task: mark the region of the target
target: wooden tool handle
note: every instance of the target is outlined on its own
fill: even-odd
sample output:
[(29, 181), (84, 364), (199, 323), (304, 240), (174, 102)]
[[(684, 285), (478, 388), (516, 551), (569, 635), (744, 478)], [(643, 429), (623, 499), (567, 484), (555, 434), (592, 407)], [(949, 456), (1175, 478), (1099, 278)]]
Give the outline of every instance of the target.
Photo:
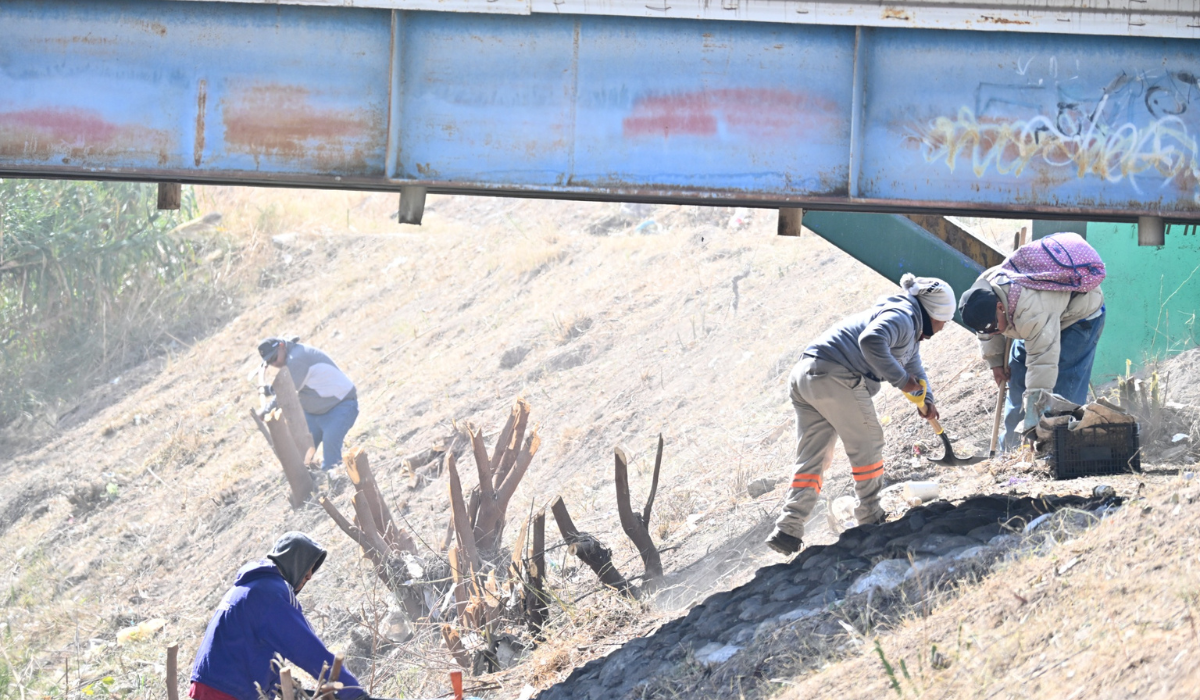
[(1002, 421), (1007, 391), (1007, 380), (1000, 382), (995, 412), (993, 430), (990, 449), (990, 455), (993, 456), (997, 453), (1000, 426)]
[[(989, 457), (993, 457), (997, 454), (1000, 426), (1002, 421), (1007, 390), (1007, 378), (999, 383), (999, 389), (994, 419), (994, 424)], [(1011, 350), (1012, 343), (1011, 339), (1006, 338), (1002, 365), (1005, 375), (1008, 375), (1009, 361), (1009, 354)]]
[[(936, 418), (931, 419), (927, 418), (931, 425), (935, 429), (935, 434), (940, 435), (944, 432), (942, 427)], [(918, 408), (919, 413), (923, 416), (927, 416), (929, 404), (923, 402)]]

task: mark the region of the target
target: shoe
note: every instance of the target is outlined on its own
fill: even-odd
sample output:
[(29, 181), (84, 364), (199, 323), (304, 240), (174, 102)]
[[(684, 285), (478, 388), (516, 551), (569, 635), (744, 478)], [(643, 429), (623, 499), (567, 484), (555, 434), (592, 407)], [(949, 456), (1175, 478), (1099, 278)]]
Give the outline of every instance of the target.
[(786, 555), (796, 554), (802, 547), (802, 543), (801, 539), (788, 534), (776, 528), (766, 540), (766, 544), (772, 549), (781, 554)]

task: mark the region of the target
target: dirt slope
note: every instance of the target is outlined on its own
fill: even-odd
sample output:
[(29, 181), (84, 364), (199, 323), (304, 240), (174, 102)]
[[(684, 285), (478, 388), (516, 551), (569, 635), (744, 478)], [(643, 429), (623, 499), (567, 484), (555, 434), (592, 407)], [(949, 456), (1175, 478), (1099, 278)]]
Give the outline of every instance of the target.
[[(666, 435), (663, 480), (652, 526), (674, 585), (657, 605), (631, 606), (603, 592), (559, 550), (552, 559), (551, 584), (565, 593), (554, 621), (558, 642), (539, 649), (527, 663), (496, 676), (495, 697), (514, 697), (528, 681), (541, 688), (628, 637), (648, 630), (703, 594), (746, 581), (756, 567), (775, 560), (756, 544), (779, 504), (784, 486), (754, 501), (746, 493), (745, 482), (764, 476), (788, 477), (794, 441), (785, 377), (805, 342), (843, 314), (866, 306), (893, 286), (816, 237), (778, 239), (770, 213), (709, 209), (432, 197), (421, 229), (395, 227), (390, 195), (219, 190), (202, 193), (206, 208), (239, 208), (247, 246), (267, 255), (259, 285), (232, 323), (190, 347), (138, 368), (82, 400), (68, 427), (38, 445), (14, 435), (0, 446), (0, 559), (4, 563), (3, 654), (19, 698), (61, 687), (68, 668), (70, 686), (139, 697), (162, 696), (161, 651), (166, 639), (179, 640), (186, 668), (210, 614), (239, 564), (262, 554), (284, 530), (307, 530), (331, 549), (330, 560), (301, 596), (313, 624), (332, 646), (349, 649), (376, 694), (414, 696), (440, 694), (451, 662), (431, 629), (421, 629), (415, 642), (370, 655), (370, 641), (387, 599), (355, 547), (319, 509), (290, 511), (282, 474), (246, 414), (257, 401), (247, 375), (258, 366), (254, 343), (268, 334), (293, 333), (328, 352), (358, 384), (361, 415), (347, 442), (368, 448), (392, 505), (425, 543), (440, 542), (446, 523), (445, 479), (412, 491), (396, 469), (397, 458), (441, 440), (452, 421), (470, 420), (494, 430), (517, 395), (528, 397), (544, 443), (509, 512), (522, 514), (562, 493), (579, 525), (613, 546), (619, 566), (637, 574), (636, 554), (619, 531), (612, 488), (611, 449), (621, 443), (631, 455), (634, 493), (646, 494), (654, 437)], [(987, 443), (993, 395), (969, 334), (952, 328), (922, 351), (941, 396), (944, 422), (964, 443)], [(911, 457), (914, 441), (934, 441), (897, 393), (885, 390), (878, 403), (888, 420), (889, 479), (940, 476), (949, 488), (1016, 477), (985, 472), (939, 473)], [(160, 617), (167, 626), (151, 639), (117, 646), (117, 630)], [(851, 491), (848, 470), (841, 461), (825, 484), (831, 498)], [(1040, 489), (1035, 474), (1013, 488)]]

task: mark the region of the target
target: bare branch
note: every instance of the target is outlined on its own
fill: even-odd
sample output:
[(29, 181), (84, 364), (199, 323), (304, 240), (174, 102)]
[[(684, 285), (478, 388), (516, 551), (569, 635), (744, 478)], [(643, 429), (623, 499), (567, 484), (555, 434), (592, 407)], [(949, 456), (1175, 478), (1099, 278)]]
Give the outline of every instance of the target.
[(646, 503), (642, 517), (642, 521), (648, 530), (653, 505), (656, 495), (662, 461), (664, 446), (663, 434), (659, 433), (657, 451), (650, 492)]
[(468, 522), (466, 505), (463, 500), (463, 494), (454, 454), (448, 453), (446, 459), (446, 466), (449, 477), (449, 485), (454, 524), (458, 537), (459, 545), (466, 554), (473, 572), (478, 572), (482, 568), (474, 535)]

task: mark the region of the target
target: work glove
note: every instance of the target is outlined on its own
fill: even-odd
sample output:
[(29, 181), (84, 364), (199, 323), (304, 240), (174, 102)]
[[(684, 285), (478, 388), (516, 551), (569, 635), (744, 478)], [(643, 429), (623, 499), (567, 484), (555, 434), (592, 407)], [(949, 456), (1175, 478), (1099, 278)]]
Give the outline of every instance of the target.
[(927, 402), (928, 385), (925, 379), (918, 379), (917, 381), (920, 386), (920, 391), (916, 393), (911, 393), (902, 391), (902, 395), (911, 402), (916, 405), (919, 415), (927, 420), (931, 418), (938, 418), (939, 414), (936, 408), (932, 402)]
[(1022, 433), (1027, 433), (1032, 430), (1035, 430), (1042, 416), (1050, 398), (1050, 393), (1042, 389), (1033, 389), (1025, 391), (1024, 400), (1024, 419), (1022, 429)]

